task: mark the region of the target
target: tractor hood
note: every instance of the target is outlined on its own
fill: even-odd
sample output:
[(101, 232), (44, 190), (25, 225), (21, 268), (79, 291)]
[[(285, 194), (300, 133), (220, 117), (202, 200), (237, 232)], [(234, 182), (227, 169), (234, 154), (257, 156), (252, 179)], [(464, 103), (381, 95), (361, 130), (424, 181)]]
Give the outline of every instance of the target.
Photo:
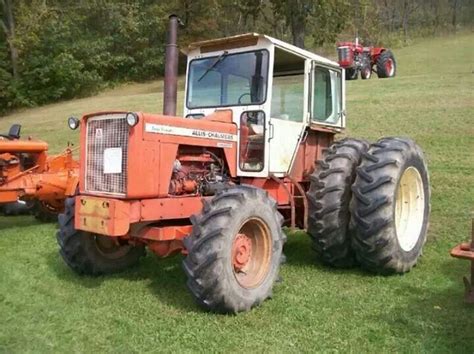
[(229, 174), (236, 177), (237, 141), (237, 126), (232, 121), (232, 110), (223, 110), (197, 120), (193, 119), (137, 112), (138, 123), (131, 127), (127, 122), (127, 112), (106, 112), (87, 114), (81, 121), (81, 178), (80, 185), (81, 193), (97, 195), (112, 195), (119, 198), (146, 198), (167, 196), (171, 176), (179, 147), (186, 146), (201, 147), (205, 149), (216, 147), (223, 150), (230, 167)]

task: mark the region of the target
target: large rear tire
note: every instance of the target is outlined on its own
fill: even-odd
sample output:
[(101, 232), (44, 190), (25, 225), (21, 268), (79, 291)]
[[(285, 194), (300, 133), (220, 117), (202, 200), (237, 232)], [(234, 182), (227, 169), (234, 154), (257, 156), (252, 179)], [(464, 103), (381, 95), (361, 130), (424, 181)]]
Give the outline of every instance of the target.
[(385, 51), (381, 53), (377, 59), (376, 64), (376, 68), (378, 77), (381, 78), (387, 78), (394, 77), (396, 74), (396, 68), (397, 70), (395, 58), (393, 54), (390, 50), (385, 50)]
[(336, 267), (348, 267), (354, 264), (354, 256), (351, 246), (351, 239), (348, 229), (350, 218), (349, 205), (351, 198), (351, 187), (356, 175), (355, 171), (360, 162), (362, 154), (367, 150), (369, 145), (366, 141), (347, 138), (332, 144), (324, 153), (322, 160), (318, 161), (319, 168), (312, 174), (310, 188), (307, 194), (309, 203), (309, 209), (308, 232), (313, 242), (313, 248), (317, 255), (325, 264)]
[(383, 138), (369, 148), (357, 170), (357, 176), (353, 186), (353, 197), (351, 203), (352, 222), (350, 227), (354, 230), (353, 239), (353, 246), (358, 260), (362, 266), (374, 272), (386, 274), (407, 272), (416, 264), (426, 240), (430, 209), (430, 191), (428, 171), (422, 151), (412, 140), (404, 138)]
[(95, 276), (113, 273), (124, 270), (137, 264), (140, 258), (145, 255), (145, 250), (143, 246), (134, 246), (126, 244), (120, 244), (119, 241), (111, 237), (103, 236), (75, 229), (74, 226), (74, 220), (75, 198), (67, 198), (65, 204), (65, 212), (59, 215), (58, 219), (60, 228), (57, 232), (57, 239), (60, 249), (60, 254), (68, 266), (78, 274)]
[(241, 186), (218, 193), (210, 202), (205, 204), (201, 214), (192, 217), (193, 229), (191, 235), (183, 240), (188, 253), (183, 263), (184, 269), (188, 279), (187, 285), (197, 303), (208, 310), (221, 313), (235, 313), (249, 310), (271, 296), (273, 286), (278, 277), (279, 266), (282, 261), (282, 249), (286, 238), (281, 229), (283, 218), (277, 210), (275, 201), (269, 198), (265, 191), (249, 186)]

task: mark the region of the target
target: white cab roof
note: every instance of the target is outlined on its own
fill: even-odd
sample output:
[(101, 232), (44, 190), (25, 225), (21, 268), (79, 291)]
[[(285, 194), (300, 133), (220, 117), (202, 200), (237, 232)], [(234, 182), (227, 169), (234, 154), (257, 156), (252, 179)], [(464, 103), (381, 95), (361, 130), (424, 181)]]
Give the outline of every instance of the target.
[[(234, 45), (237, 47), (241, 46), (244, 47), (246, 43), (256, 43), (258, 39), (262, 38), (272, 43), (276, 47), (304, 58), (314, 60), (332, 66), (339, 67), (338, 63), (308, 51), (269, 36), (256, 33), (249, 33), (228, 37), (215, 39), (196, 42), (190, 44), (185, 52), (187, 53), (193, 50), (201, 48), (213, 48), (226, 47), (230, 48)], [(251, 45), (253, 44), (246, 44)]]

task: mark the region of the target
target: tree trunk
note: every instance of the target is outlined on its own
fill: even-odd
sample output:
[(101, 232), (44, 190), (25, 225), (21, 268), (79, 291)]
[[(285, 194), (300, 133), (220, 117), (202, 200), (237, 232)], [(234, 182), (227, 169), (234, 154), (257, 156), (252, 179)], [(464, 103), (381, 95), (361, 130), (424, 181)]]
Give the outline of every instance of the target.
[(305, 29), (305, 22), (304, 15), (302, 15), (297, 11), (300, 9), (293, 9), (291, 15), (291, 23), (292, 41), (295, 46), (299, 47), (304, 49)]
[(434, 0), (432, 4), (433, 5), (434, 15), (434, 29), (433, 34), (439, 33), (438, 32), (438, 31), (440, 23), (440, 1), (438, 0)]
[(452, 20), (452, 25), (455, 31), (456, 31), (457, 23), (457, 14), (458, 0), (453, 0), (452, 3), (453, 3)]
[(297, 26), (291, 26), (293, 27), (292, 32), (293, 43), (294, 45), (303, 49), (305, 48), (304, 39), (305, 38), (304, 25), (299, 25)]
[(15, 45), (15, 25), (13, 13), (13, 0), (4, 0), (5, 20), (5, 24), (8, 46), (9, 44), (11, 63), (12, 69), (12, 73), (14, 80), (18, 79), (18, 51)]
[(408, 18), (410, 13), (409, 8), (409, 2), (410, 1), (406, 0), (404, 2), (403, 14), (402, 21), (402, 25), (404, 36), (405, 43), (407, 41), (408, 37)]

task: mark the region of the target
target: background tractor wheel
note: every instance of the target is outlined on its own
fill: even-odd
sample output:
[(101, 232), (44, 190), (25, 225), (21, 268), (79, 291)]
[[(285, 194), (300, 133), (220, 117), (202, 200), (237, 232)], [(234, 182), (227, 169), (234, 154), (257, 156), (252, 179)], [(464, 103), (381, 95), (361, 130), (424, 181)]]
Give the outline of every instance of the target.
[(372, 70), (370, 66), (365, 66), (361, 71), (361, 78), (364, 80), (370, 79), (372, 74)]
[(362, 68), (361, 71), (361, 77), (363, 80), (370, 79), (372, 74), (372, 69), (371, 60), (368, 55), (364, 55), (364, 60), (363, 58), (364, 63)]
[(348, 68), (350, 69), (346, 69), (346, 80), (357, 80), (358, 76), (358, 70), (356, 69)]
[(390, 50), (386, 50), (380, 54), (377, 60), (376, 64), (377, 74), (379, 78), (387, 78), (394, 77), (396, 74), (396, 62), (394, 56)]
[(65, 204), (65, 212), (59, 215), (59, 229), (57, 233), (57, 240), (60, 247), (60, 254), (69, 267), (79, 274), (98, 276), (96, 275), (107, 274), (121, 271), (137, 264), (140, 257), (145, 256), (145, 249), (141, 246), (133, 246), (126, 244), (122, 244), (114, 238), (98, 235), (83, 231), (74, 229), (74, 218), (75, 198), (67, 198)]
[(275, 201), (269, 198), (264, 190), (248, 186), (241, 186), (219, 193), (209, 202), (205, 204), (200, 215), (192, 218), (193, 228), (192, 234), (183, 241), (189, 254), (182, 264), (188, 278), (187, 285), (198, 304), (206, 309), (222, 313), (235, 313), (249, 310), (271, 296), (273, 286), (278, 276), (279, 267), (282, 260), (282, 249), (286, 238), (281, 229), (283, 218), (277, 210)]
[(36, 200), (32, 208), (32, 213), (37, 220), (44, 222), (57, 222), (59, 213), (63, 212), (64, 208), (64, 200), (56, 200), (49, 202)]
[(29, 201), (16, 201), (18, 202), (7, 203), (0, 205), (0, 211), (6, 216), (15, 216), (25, 214), (29, 214), (31, 210), (31, 202)]
[(409, 271), (416, 263), (426, 239), (430, 209), (430, 192), (428, 171), (421, 149), (411, 140), (403, 138), (383, 138), (371, 146), (363, 158), (360, 166), (357, 170), (357, 176), (353, 186), (353, 195), (351, 205), (353, 236), (353, 246), (358, 260), (365, 268), (378, 273), (403, 273)]
[(361, 156), (368, 148), (369, 144), (365, 141), (348, 138), (334, 143), (325, 152), (322, 160), (318, 161), (319, 168), (312, 174), (310, 188), (308, 192), (309, 210), (308, 230), (313, 242), (313, 248), (320, 259), (326, 264), (337, 267), (347, 267), (353, 265), (354, 257), (351, 247), (351, 241), (348, 229), (350, 218), (349, 205), (351, 197), (351, 187), (356, 175), (355, 169), (360, 162)]

